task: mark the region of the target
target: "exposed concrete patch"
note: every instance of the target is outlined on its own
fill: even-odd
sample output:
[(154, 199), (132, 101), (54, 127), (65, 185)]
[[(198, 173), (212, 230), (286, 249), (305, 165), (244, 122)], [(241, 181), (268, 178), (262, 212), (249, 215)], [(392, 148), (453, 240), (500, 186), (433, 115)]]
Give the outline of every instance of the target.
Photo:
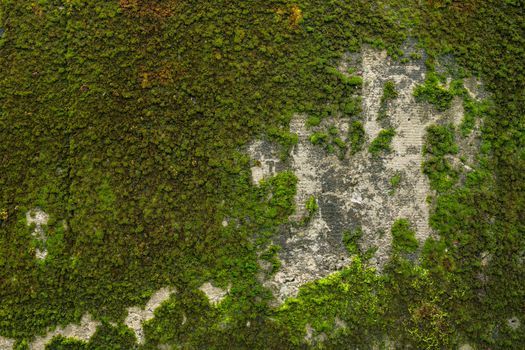
[(471, 97), (478, 101), (479, 101), (490, 96), (488, 93), (485, 89), (481, 81), (480, 81), (474, 77), (470, 77), (463, 80), (464, 86), (470, 96)]
[(313, 337), (313, 333), (314, 331), (310, 324), (306, 324), (305, 329), (305, 333), (306, 333), (304, 338), (305, 342), (310, 343), (312, 341)]
[(520, 318), (514, 317), (507, 319), (507, 324), (512, 330), (516, 330), (520, 327), (521, 323), (519, 319)]
[(200, 287), (199, 288), (208, 298), (210, 302), (212, 305), (216, 305), (222, 301), (228, 294), (230, 290), (231, 287), (229, 287), (225, 290), (214, 286), (209, 282), (206, 282)]
[(335, 317), (335, 328), (338, 329), (343, 328), (347, 328), (347, 326), (346, 322), (340, 319), (339, 317)]
[(314, 336), (315, 331), (310, 324), (306, 324), (305, 329), (306, 334), (305, 335), (304, 340), (306, 343), (311, 345), (321, 343), (325, 341), (326, 341), (327, 337), (325, 333), (321, 333), (317, 335)]
[(12, 350), (14, 346), (15, 340), (13, 339), (11, 339), (0, 336), (0, 350)]
[[(43, 226), (47, 225), (49, 219), (49, 215), (47, 214), (39, 208), (35, 208), (30, 210), (26, 213), (26, 221), (28, 226), (35, 224), (35, 227), (31, 235), (45, 244), (47, 238), (44, 233)], [(45, 249), (40, 250), (38, 247), (35, 254), (37, 259), (44, 259), (47, 255), (47, 250)]]
[[(270, 176), (281, 170), (292, 169), (298, 178), (297, 191), (295, 198), (296, 212), (289, 217), (293, 224), (283, 229), (279, 238), (281, 267), (274, 275), (262, 279), (264, 285), (272, 290), (276, 298), (276, 304), (282, 303), (286, 298), (296, 296), (301, 285), (326, 276), (349, 265), (351, 261), (342, 243), (343, 232), (360, 227), (364, 233), (360, 244), (362, 251), (372, 248), (378, 249), (370, 263), (380, 271), (389, 258), (392, 238), (390, 232), (394, 220), (405, 218), (409, 220), (416, 232), (416, 237), (421, 244), (433, 233), (429, 225), (429, 205), (426, 198), (432, 194), (428, 178), (422, 173), (421, 166), (424, 159), (422, 151), (428, 125), (452, 123), (457, 126), (462, 122), (464, 113), (462, 98), (455, 98), (450, 109), (440, 112), (428, 103), (417, 103), (412, 93), (416, 85), (423, 84), (426, 76), (425, 57), (424, 52), (418, 52), (422, 58), (403, 63), (389, 59), (386, 52), (365, 47), (360, 54), (347, 55), (346, 59), (357, 67), (352, 71), (362, 75), (364, 83), (362, 91), (362, 119), (366, 140), (362, 150), (352, 156), (349, 151), (343, 159), (334, 154), (329, 154), (321, 147), (311, 144), (310, 135), (319, 128), (325, 130), (330, 126), (336, 126), (339, 135), (346, 135), (350, 121), (336, 115), (323, 120), (320, 126), (309, 129), (306, 125), (307, 115), (295, 115), (290, 122), (290, 131), (298, 135), (298, 141), (286, 162), (278, 161), (275, 156), (275, 148), (258, 140), (250, 148), (250, 155), (262, 165), (255, 171), (254, 178)], [(450, 160), (463, 173), (472, 171), (479, 144), (479, 126), (468, 137), (457, 140), (461, 151)], [(396, 132), (391, 144), (391, 152), (374, 158), (368, 151), (368, 145), (386, 125), (393, 127)], [(397, 97), (389, 101), (386, 107), (387, 120), (378, 119), (384, 87), (387, 81), (392, 81), (398, 93)], [(320, 208), (305, 226), (301, 221), (307, 216), (306, 203), (311, 196), (315, 197)], [(398, 174), (402, 179), (394, 189), (390, 179)], [(347, 74), (349, 63), (342, 62), (337, 69)], [(414, 46), (404, 51), (415, 51)]]
[(54, 330), (49, 332), (44, 336), (39, 337), (35, 338), (33, 342), (29, 346), (29, 350), (45, 350), (46, 345), (56, 336), (61, 336), (67, 338), (72, 338), (86, 342), (88, 342), (95, 332), (100, 323), (101, 322), (93, 320), (90, 314), (85, 314), (82, 318), (80, 324), (72, 324), (68, 325), (64, 328), (58, 327)]
[(264, 282), (264, 285), (273, 290), (278, 304), (282, 303), (288, 297), (297, 295), (300, 286), (308, 282), (321, 278), (350, 264), (350, 259), (337, 236), (333, 235), (330, 227), (323, 218), (322, 211), (321, 207), (306, 228), (291, 228), (291, 235), (284, 244), (285, 250), (284, 254), (280, 254), (282, 263), (281, 269), (274, 274), (271, 279)]
[[(428, 223), (429, 214), (426, 199), (429, 192), (428, 180), (421, 171), (423, 141), (427, 126), (437, 121), (440, 116), (430, 107), (416, 102), (412, 93), (414, 87), (424, 82), (425, 68), (422, 60), (406, 64), (391, 61), (384, 51), (364, 49), (361, 57), (364, 82), (362, 101), (364, 126), (367, 140), (362, 151), (342, 160), (335, 155), (326, 153), (322, 148), (311, 144), (309, 137), (312, 132), (305, 127), (306, 116), (296, 115), (290, 123), (290, 131), (298, 135), (298, 143), (292, 151), (290, 165), (297, 177), (296, 213), (289, 218), (298, 223), (306, 214), (305, 202), (313, 195), (319, 203), (319, 210), (306, 227), (291, 227), (288, 236), (282, 237), (280, 257), (283, 267), (264, 284), (273, 290), (278, 303), (282, 303), (286, 298), (297, 295), (299, 287), (305, 283), (321, 278), (346, 266), (351, 262), (342, 243), (342, 235), (345, 230), (361, 227), (363, 231), (363, 248), (379, 247), (373, 263), (378, 269), (387, 261), (391, 244), (390, 227), (397, 218), (408, 218), (416, 228), (418, 241), (424, 241), (431, 233)], [(397, 134), (392, 141), (392, 152), (380, 159), (374, 159), (367, 151), (368, 146), (383, 127), (377, 119), (384, 85), (387, 80), (393, 80), (399, 96), (388, 104), (389, 121), (396, 130)], [(400, 173), (402, 178), (399, 188), (392, 192), (389, 178)], [(331, 118), (330, 123), (336, 125), (339, 130), (344, 132), (348, 128), (340, 125), (343, 119)]]
[(451, 121), (455, 126), (459, 126), (463, 120), (464, 116), (463, 98), (459, 97), (460, 96), (455, 96), (452, 101), (452, 103), (451, 108), (447, 111), (449, 115), (450, 115), (452, 120)]
[[(364, 48), (363, 53), (363, 76), (365, 84), (363, 95), (365, 129), (370, 140), (376, 137), (380, 127), (377, 120), (383, 88), (387, 80), (393, 80), (399, 96), (390, 103), (388, 113), (390, 122), (397, 132), (391, 143), (392, 152), (379, 162), (374, 160), (365, 152), (356, 155), (355, 162), (360, 165), (350, 168), (350, 174), (359, 179), (356, 185), (351, 191), (354, 197), (358, 194), (363, 199), (358, 205), (356, 216), (360, 216), (360, 222), (364, 236), (363, 242), (366, 249), (374, 246), (378, 247), (375, 264), (380, 268), (388, 260), (391, 238), (389, 231), (394, 221), (399, 218), (408, 218), (416, 230), (416, 237), (421, 243), (432, 233), (428, 224), (429, 210), (426, 199), (430, 191), (428, 180), (421, 170), (422, 157), (422, 148), (427, 127), (443, 117), (432, 108), (424, 104), (416, 103), (413, 93), (415, 86), (425, 81), (425, 67), (422, 60), (412, 61), (408, 64), (401, 64), (386, 57), (386, 52)], [(401, 174), (402, 179), (399, 187), (391, 196), (389, 179), (396, 174)]]
[[(315, 164), (316, 160), (321, 160), (325, 153), (318, 147), (312, 144), (309, 139), (311, 132), (306, 126), (306, 116), (301, 115), (297, 115), (290, 121), (290, 131), (298, 135), (298, 144), (293, 148), (291, 156), (291, 167), (298, 179), (297, 188), (295, 199), (296, 211), (290, 218), (293, 221), (300, 221), (306, 214), (306, 203), (310, 196), (321, 193), (322, 189), (322, 183), (319, 171), (319, 164)], [(328, 158), (338, 161), (335, 155)], [(327, 227), (326, 224), (317, 223), (317, 226), (321, 225)]]
[(124, 323), (127, 327), (131, 328), (135, 334), (138, 344), (143, 344), (145, 340), (144, 336), (143, 323), (150, 320), (154, 317), (154, 311), (165, 301), (169, 299), (170, 295), (176, 292), (176, 289), (167, 288), (163, 288), (153, 294), (143, 310), (137, 307), (128, 308), (128, 315), (125, 320)]
[(481, 266), (484, 268), (488, 267), (492, 259), (492, 255), (490, 252), (486, 251), (485, 251), (481, 253)]
[(259, 185), (259, 183), (262, 179), (270, 177), (276, 174), (278, 166), (281, 163), (277, 153), (276, 147), (269, 142), (264, 140), (257, 140), (248, 146), (248, 153), (251, 158), (255, 160), (255, 164), (251, 168), (252, 180), (255, 185)]

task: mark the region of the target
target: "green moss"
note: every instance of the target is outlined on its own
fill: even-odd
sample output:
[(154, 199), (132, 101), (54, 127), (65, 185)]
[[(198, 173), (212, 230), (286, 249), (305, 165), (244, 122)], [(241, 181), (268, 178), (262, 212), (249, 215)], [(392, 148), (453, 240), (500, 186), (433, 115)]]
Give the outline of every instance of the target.
[(392, 188), (397, 188), (401, 181), (401, 175), (399, 174), (395, 174), (397, 175), (392, 176), (389, 181)]
[(435, 106), (438, 110), (442, 111), (450, 108), (454, 94), (442, 86), (437, 75), (432, 72), (428, 72), (424, 85), (419, 85), (415, 88), (413, 93), (417, 101), (425, 101)]
[(494, 111), (492, 103), (486, 99), (479, 102), (474, 100), (468, 96), (465, 96), (463, 104), (464, 110), (464, 116), (459, 128), (463, 137), (467, 136), (471, 133), (475, 126), (477, 121), (481, 120), (489, 116), (494, 116)]
[(389, 180), (389, 181), (391, 188), (390, 194), (393, 194), (395, 191), (399, 186), (402, 180), (402, 177), (400, 173), (396, 173), (396, 174), (392, 176)]
[(281, 266), (281, 262), (278, 257), (278, 253), (281, 249), (281, 247), (277, 245), (271, 245), (265, 252), (261, 254), (261, 258), (271, 263), (272, 268), (271, 269), (270, 274), (273, 274), (277, 272)]
[(411, 227), (410, 222), (406, 219), (397, 219), (393, 224), (391, 229), (391, 233), (393, 238), (392, 245), (394, 252), (405, 253), (412, 253), (416, 251), (418, 247), (418, 242), (415, 237), (415, 231)]
[(298, 139), (297, 135), (290, 132), (281, 128), (276, 127), (268, 128), (268, 137), (272, 140), (278, 143), (281, 147), (281, 159), (285, 159), (289, 153), (292, 147), (298, 143)]
[[(77, 322), (85, 312), (121, 325), (128, 306), (145, 304), (152, 291), (169, 284), (180, 292), (156, 312), (156, 318), (144, 325), (149, 349), (165, 344), (194, 349), (287, 349), (304, 347), (305, 325), (311, 323), (315, 335), (328, 334), (323, 346), (334, 349), (379, 347), (386, 336), (402, 348), (455, 348), (467, 341), (476, 348), (525, 349), (524, 333), (510, 330), (503, 321), (523, 310), (523, 253), (524, 164), (522, 131), (525, 47), (520, 1), (414, 2), (388, 1), (382, 7), (363, 0), (349, 2), (305, 1), (301, 3), (218, 1), (201, 6), (189, 1), (121, 1), (2, 1), (0, 8), (2, 78), (0, 82), (0, 260), (3, 284), (0, 293), (0, 335), (18, 339), (19, 348), (27, 348), (27, 340), (53, 326)], [(326, 118), (342, 114), (356, 119), (360, 114), (358, 97), (363, 81), (353, 71), (348, 78), (333, 68), (347, 51), (359, 51), (363, 42), (385, 50), (394, 58), (402, 55), (398, 47), (409, 36), (425, 49), (429, 68), (444, 55), (455, 58), (458, 67), (449, 90), (433, 72), (416, 93), (419, 100), (428, 101), (441, 110), (449, 107), (453, 95), (465, 98), (465, 120), (460, 127), (461, 135), (469, 134), (480, 116), (482, 144), (479, 165), (458, 184), (445, 158), (455, 153), (449, 131), (430, 136), (425, 147), (426, 171), (437, 194), (431, 200), (431, 226), (440, 238), (422, 249), (422, 267), (399, 256), (388, 263), (381, 276), (357, 260), (342, 272), (307, 286), (281, 310), (268, 308), (269, 292), (258, 282), (258, 257), (277, 236), (292, 212), (296, 181), (287, 173), (256, 187), (250, 181), (250, 159), (239, 152), (253, 138), (265, 136), (281, 144), (285, 156), (297, 141), (288, 131), (291, 116), (298, 113)], [(55, 219), (46, 229), (50, 259), (37, 264), (31, 251), (30, 229), (25, 223), (25, 212), (38, 205)], [(127, 329), (105, 325), (90, 342), (92, 348), (133, 348), (133, 338)], [(480, 77), (493, 101), (489, 108), (467, 99), (458, 79), (472, 74)], [(197, 287), (212, 278), (233, 286), (230, 295), (219, 307), (211, 307)], [(351, 118), (348, 143), (353, 154), (362, 147), (365, 132), (359, 122)], [(490, 251), (492, 258), (487, 268), (480, 265), (481, 253)], [(335, 134), (325, 147), (338, 148)], [(346, 323), (347, 328), (336, 327), (336, 316)], [(226, 216), (230, 225), (220, 225)]]
[(313, 116), (309, 116), (306, 121), (306, 125), (309, 127), (312, 127), (317, 126), (321, 123), (321, 119), (319, 117)]
[(392, 80), (388, 80), (385, 84), (383, 88), (383, 94), (381, 98), (381, 102), (385, 102), (391, 100), (392, 100), (398, 97), (398, 93), (395, 86), (394, 82)]
[(307, 211), (310, 216), (314, 214), (318, 209), (318, 205), (315, 196), (311, 195), (308, 199), (305, 206)]
[(388, 129), (384, 129), (379, 132), (377, 137), (370, 143), (368, 150), (373, 156), (378, 156), (382, 153), (390, 152), (391, 148), (390, 145), (395, 134), (395, 131), (392, 127)]
[(346, 143), (341, 139), (337, 137), (333, 139), (334, 144), (339, 147), (339, 148), (343, 150), (346, 149)]
[(350, 125), (348, 133), (348, 137), (350, 145), (351, 153), (354, 154), (361, 150), (365, 140), (365, 131), (362, 122), (358, 121), (353, 121)]
[(344, 243), (346, 249), (349, 254), (357, 254), (360, 252), (359, 245), (363, 233), (361, 228), (360, 227), (352, 230), (348, 230), (343, 232), (343, 245)]
[(351, 98), (350, 100), (345, 102), (344, 104), (343, 111), (346, 117), (347, 116), (353, 116), (358, 115), (361, 111), (361, 100), (358, 98)]
[(422, 165), (423, 171), (429, 178), (431, 186), (434, 189), (441, 192), (445, 191), (453, 186), (457, 180), (458, 174), (452, 167), (446, 156), (457, 154), (458, 150), (458, 146), (455, 142), (455, 130), (452, 124), (442, 126), (433, 125), (427, 128), (427, 134), (423, 148), (423, 152), (425, 159)]
[(323, 132), (316, 132), (310, 136), (310, 142), (315, 145), (323, 144), (324, 143), (328, 140), (329, 136), (329, 135)]
[(81, 341), (74, 339), (70, 339), (59, 336), (54, 338), (52, 342), (46, 346), (46, 349), (51, 350), (81, 350), (88, 349), (87, 344)]
[[(383, 300), (380, 295), (376, 294), (376, 288), (380, 286), (380, 278), (376, 275), (374, 270), (364, 266), (357, 256), (348, 269), (333, 274), (314, 283), (310, 283), (302, 287), (297, 298), (289, 298), (277, 311), (277, 316), (278, 323), (287, 325), (291, 330), (290, 337), (295, 348), (304, 342), (307, 323), (313, 330), (313, 337), (325, 332), (328, 338), (324, 345), (337, 348), (346, 344), (352, 344), (356, 346), (368, 346), (379, 333), (379, 321), (383, 312), (381, 305)], [(347, 328), (338, 330), (336, 325), (336, 318), (345, 323)]]

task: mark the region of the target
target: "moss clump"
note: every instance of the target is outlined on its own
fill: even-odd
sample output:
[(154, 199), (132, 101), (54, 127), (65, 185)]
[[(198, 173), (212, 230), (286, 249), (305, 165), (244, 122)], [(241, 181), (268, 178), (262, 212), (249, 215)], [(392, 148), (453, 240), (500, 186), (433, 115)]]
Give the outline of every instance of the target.
[(337, 152), (340, 159), (344, 158), (346, 152), (347, 146), (345, 142), (338, 136), (339, 132), (338, 128), (334, 125), (330, 125), (325, 131), (318, 131), (313, 133), (310, 137), (310, 142), (315, 145), (321, 145), (329, 154)]
[(454, 94), (450, 91), (443, 87), (438, 77), (434, 72), (427, 73), (427, 77), (423, 85), (419, 85), (415, 88), (413, 93), (417, 101), (425, 101), (435, 106), (438, 110), (443, 111), (450, 108)]
[(317, 126), (321, 123), (321, 119), (319, 117), (315, 116), (309, 116), (306, 121), (306, 125), (309, 127), (312, 127)]
[(349, 117), (358, 115), (361, 111), (361, 102), (360, 98), (352, 98), (350, 99), (344, 103), (343, 111), (345, 116)]
[(351, 154), (354, 154), (358, 152), (362, 149), (365, 139), (365, 131), (363, 125), (361, 121), (353, 121), (350, 125), (348, 133), (348, 137), (350, 146)]
[(361, 240), (363, 234), (362, 230), (359, 226), (358, 228), (350, 230), (344, 231), (343, 234), (343, 243), (346, 249), (349, 254), (358, 254), (360, 251), (359, 245), (359, 241)]
[[(346, 343), (358, 347), (367, 347), (379, 333), (381, 317), (384, 311), (383, 306), (383, 295), (378, 294), (381, 285), (380, 278), (373, 269), (366, 267), (359, 257), (354, 257), (353, 261), (348, 268), (315, 282), (309, 283), (302, 287), (297, 298), (290, 298), (278, 309), (275, 317), (278, 323), (287, 325), (290, 329), (290, 337), (294, 348), (300, 347), (304, 342), (307, 323), (312, 328), (313, 336), (312, 342), (316, 342), (315, 337), (323, 333), (329, 337), (322, 345), (332, 348), (344, 348)], [(344, 324), (347, 328), (342, 330), (340, 323)]]
[(315, 145), (318, 145), (323, 144), (329, 139), (329, 135), (327, 133), (321, 132), (316, 132), (310, 136), (310, 142)]
[(281, 262), (278, 257), (278, 254), (281, 249), (281, 247), (277, 245), (270, 245), (267, 250), (263, 253), (261, 255), (261, 259), (263, 259), (271, 263), (271, 269), (270, 274), (273, 274), (277, 272), (281, 266)]
[(391, 187), (390, 194), (393, 194), (400, 184), (402, 179), (402, 177), (401, 173), (396, 173), (396, 174), (392, 176), (389, 180), (390, 186)]
[(385, 84), (383, 90), (383, 94), (381, 98), (381, 102), (388, 101), (394, 99), (398, 97), (398, 92), (396, 89), (395, 84), (392, 80), (388, 80)]
[(423, 148), (423, 152), (425, 159), (422, 165), (423, 171), (429, 178), (431, 187), (435, 190), (442, 192), (450, 188), (457, 180), (458, 175), (456, 170), (452, 168), (450, 163), (446, 156), (457, 154), (458, 150), (458, 146), (455, 142), (455, 129), (451, 123), (446, 125), (433, 125), (427, 128), (427, 134)]
[(314, 214), (318, 209), (318, 205), (315, 196), (311, 195), (308, 199), (305, 206), (307, 211), (310, 216)]
[(377, 137), (370, 143), (368, 150), (373, 156), (377, 156), (381, 153), (386, 153), (392, 150), (390, 146), (393, 138), (396, 134), (395, 130), (392, 128), (384, 129), (379, 132)]
[(399, 219), (394, 222), (391, 229), (391, 232), (393, 239), (392, 247), (394, 252), (401, 253), (412, 253), (416, 251), (418, 247), (418, 242), (415, 236), (415, 231), (411, 227), (410, 222), (406, 219)]
[(387, 110), (389, 101), (394, 100), (399, 95), (392, 80), (388, 80), (385, 84), (383, 88), (383, 93), (380, 101), (380, 105), (377, 118), (380, 121), (386, 122), (387, 116)]

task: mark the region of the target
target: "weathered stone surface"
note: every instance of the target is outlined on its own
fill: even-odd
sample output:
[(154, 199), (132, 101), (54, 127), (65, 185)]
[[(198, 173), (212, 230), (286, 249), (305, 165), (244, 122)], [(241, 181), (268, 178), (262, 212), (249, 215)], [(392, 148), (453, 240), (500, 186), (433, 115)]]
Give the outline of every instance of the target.
[(164, 301), (168, 300), (171, 294), (175, 293), (175, 289), (166, 288), (162, 288), (153, 294), (143, 310), (137, 307), (132, 307), (128, 309), (128, 315), (123, 323), (134, 331), (138, 344), (143, 344), (145, 340), (144, 336), (143, 323), (153, 318), (155, 309), (157, 309)]
[[(361, 243), (362, 251), (376, 246), (377, 251), (371, 262), (379, 271), (389, 258), (391, 243), (390, 229), (395, 220), (405, 218), (409, 220), (416, 232), (416, 237), (421, 244), (433, 233), (429, 225), (429, 205), (426, 198), (431, 194), (428, 178), (421, 171), (423, 159), (422, 151), (427, 126), (434, 124), (452, 123), (458, 126), (464, 118), (462, 99), (456, 98), (448, 111), (440, 112), (429, 104), (416, 102), (413, 93), (415, 86), (424, 83), (426, 72), (424, 63), (425, 55), (421, 52), (421, 59), (403, 63), (389, 59), (385, 52), (365, 47), (360, 55), (347, 55), (348, 62), (359, 67), (354, 71), (362, 74), (364, 82), (362, 94), (362, 120), (366, 135), (365, 145), (361, 151), (353, 155), (348, 152), (343, 159), (333, 154), (329, 154), (321, 147), (312, 144), (309, 139), (314, 130), (307, 128), (305, 115), (295, 115), (290, 124), (290, 131), (298, 135), (298, 144), (292, 149), (289, 161), (283, 162), (276, 157), (275, 147), (264, 141), (258, 141), (250, 146), (249, 153), (259, 166), (252, 173), (255, 183), (261, 178), (273, 175), (283, 169), (292, 169), (298, 178), (295, 213), (289, 219), (297, 224), (284, 228), (278, 242), (283, 248), (279, 254), (282, 264), (281, 269), (264, 282), (275, 294), (277, 303), (281, 303), (288, 297), (297, 295), (299, 287), (305, 283), (321, 278), (348, 265), (351, 261), (342, 243), (343, 231), (360, 227), (364, 233)], [(476, 159), (475, 155), (479, 146), (479, 123), (473, 132), (465, 139), (458, 139), (461, 152), (450, 160), (453, 166), (464, 172), (471, 171)], [(374, 158), (368, 151), (369, 144), (386, 124), (396, 130), (389, 153)], [(398, 96), (387, 104), (388, 121), (378, 119), (384, 87), (387, 81), (394, 81)], [(339, 135), (347, 135), (349, 120), (336, 115), (323, 121), (318, 129), (332, 125), (338, 129)], [(317, 212), (305, 226), (300, 223), (307, 214), (305, 204), (312, 195), (316, 198), (319, 208)], [(393, 190), (390, 180), (394, 175), (401, 175), (400, 185)], [(338, 68), (345, 73), (350, 63), (342, 62)], [(405, 47), (407, 52), (414, 51), (414, 47)]]
[(219, 303), (226, 297), (229, 292), (229, 288), (225, 290), (214, 286), (209, 282), (206, 282), (199, 288), (208, 298), (211, 304), (215, 305)]
[[(44, 232), (43, 226), (47, 225), (49, 219), (49, 215), (47, 214), (39, 208), (35, 208), (30, 210), (26, 213), (26, 221), (28, 226), (35, 225), (35, 227), (32, 233), (33, 237), (34, 237), (40, 241), (45, 242), (47, 238)], [(43, 249), (41, 250), (37, 248), (35, 253), (36, 259), (44, 259), (47, 255), (47, 250)]]
[(519, 318), (517, 317), (512, 317), (507, 320), (507, 324), (512, 330), (516, 330), (520, 327), (521, 323)]
[(95, 332), (100, 322), (93, 320), (90, 314), (85, 314), (82, 318), (80, 324), (69, 324), (64, 328), (58, 327), (52, 331), (48, 332), (45, 336), (38, 337), (37, 336), (29, 346), (29, 350), (45, 350), (46, 345), (56, 336), (61, 336), (67, 338), (71, 338), (83, 341), (88, 342)]
[(14, 339), (11, 339), (0, 336), (0, 350), (12, 350), (14, 345), (15, 341)]

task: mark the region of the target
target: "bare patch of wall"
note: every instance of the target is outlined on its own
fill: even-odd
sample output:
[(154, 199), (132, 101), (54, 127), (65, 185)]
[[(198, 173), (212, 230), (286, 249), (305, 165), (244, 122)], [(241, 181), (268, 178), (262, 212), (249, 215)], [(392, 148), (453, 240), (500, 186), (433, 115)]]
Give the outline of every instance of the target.
[[(283, 230), (278, 242), (282, 247), (279, 255), (282, 265), (277, 273), (264, 279), (263, 283), (273, 291), (278, 303), (282, 303), (286, 298), (297, 295), (299, 287), (305, 283), (319, 279), (348, 265), (351, 261), (342, 243), (342, 237), (345, 230), (361, 228), (364, 235), (360, 243), (363, 251), (373, 247), (377, 249), (370, 263), (380, 271), (389, 258), (392, 238), (389, 230), (396, 219), (405, 218), (409, 220), (416, 232), (416, 237), (421, 244), (433, 233), (429, 225), (429, 205), (426, 198), (432, 193), (427, 177), (422, 173), (423, 156), (422, 151), (427, 126), (434, 124), (452, 123), (458, 125), (463, 119), (463, 104), (460, 98), (454, 99), (452, 107), (443, 113), (426, 103), (417, 103), (413, 95), (414, 88), (425, 81), (424, 53), (418, 52), (422, 58), (403, 63), (391, 60), (385, 52), (365, 47), (360, 54), (350, 57), (353, 65), (359, 64), (355, 71), (361, 74), (364, 82), (362, 94), (362, 121), (366, 136), (362, 150), (352, 155), (348, 152), (344, 158), (328, 153), (321, 147), (312, 144), (310, 137), (314, 130), (306, 127), (306, 115), (295, 115), (290, 124), (290, 131), (298, 135), (298, 144), (292, 149), (289, 160), (281, 162), (273, 156), (276, 148), (267, 143), (253, 143), (248, 152), (260, 167), (254, 173), (254, 180), (275, 174), (279, 169), (292, 169), (298, 178), (296, 201), (296, 213), (289, 218), (294, 224)], [(473, 166), (478, 145), (479, 123), (470, 136), (460, 141), (460, 155), (463, 160), (457, 166), (467, 171)], [(369, 153), (368, 147), (374, 138), (387, 126), (396, 130), (388, 152), (375, 157)], [(379, 116), (382, 103), (383, 90), (387, 81), (393, 82), (398, 93), (396, 98), (389, 101), (386, 107), (387, 121)], [(322, 123), (335, 126), (340, 135), (346, 135), (350, 121), (339, 116), (333, 116)], [(320, 208), (305, 226), (300, 222), (307, 214), (305, 204), (313, 195)], [(472, 91), (478, 92), (480, 84), (470, 81)], [(399, 178), (399, 183), (393, 187), (391, 180), (394, 176)], [(413, 47), (406, 47), (408, 53), (416, 51)], [(344, 69), (348, 64), (344, 62), (339, 65)]]
[(128, 315), (125, 320), (124, 324), (134, 331), (138, 344), (143, 344), (145, 340), (144, 336), (143, 323), (150, 320), (154, 317), (154, 312), (164, 301), (168, 300), (171, 294), (176, 291), (173, 289), (167, 288), (163, 288), (153, 294), (143, 309), (136, 307), (132, 307), (128, 309)]
[(0, 336), (0, 350), (12, 350), (15, 342), (15, 340), (7, 338)]
[(228, 294), (230, 289), (230, 287), (227, 288), (229, 289), (222, 289), (214, 286), (209, 282), (205, 282), (199, 289), (207, 296), (209, 300), (212, 305), (216, 305), (222, 301)]
[(80, 324), (72, 324), (68, 325), (64, 328), (58, 327), (54, 330), (49, 332), (44, 336), (39, 337), (35, 338), (33, 342), (29, 346), (29, 350), (45, 350), (46, 345), (56, 336), (61, 336), (67, 338), (71, 338), (83, 341), (88, 342), (95, 332), (100, 322), (93, 320), (90, 314), (85, 314), (82, 318)]
[[(34, 237), (45, 245), (47, 238), (44, 232), (43, 226), (47, 225), (50, 216), (39, 208), (35, 208), (26, 212), (26, 221), (28, 226), (35, 225), (32, 235)], [(45, 248), (41, 249), (37, 248), (35, 253), (36, 259), (44, 259), (47, 255), (47, 251)]]

